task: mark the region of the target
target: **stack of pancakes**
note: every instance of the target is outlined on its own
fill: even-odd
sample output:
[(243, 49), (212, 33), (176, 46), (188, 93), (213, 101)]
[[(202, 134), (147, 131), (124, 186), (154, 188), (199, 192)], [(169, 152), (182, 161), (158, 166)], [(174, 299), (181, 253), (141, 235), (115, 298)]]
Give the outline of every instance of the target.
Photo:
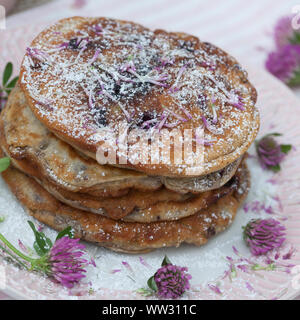
[[(57, 230), (72, 226), (76, 236), (116, 251), (135, 253), (144, 252), (163, 247), (178, 246), (183, 242), (202, 245), (212, 236), (225, 229), (232, 221), (249, 188), (249, 175), (245, 162), (245, 154), (256, 136), (259, 128), (259, 114), (256, 106), (256, 91), (247, 78), (247, 74), (233, 57), (209, 43), (201, 42), (198, 38), (182, 33), (171, 33), (161, 30), (152, 31), (137, 24), (113, 19), (75, 17), (62, 20), (40, 33), (27, 49), (21, 66), (19, 83), (11, 93), (0, 119), (1, 143), (2, 154), (11, 157), (12, 166), (2, 174), (12, 191), (32, 216)], [(169, 133), (174, 130), (183, 137), (188, 130), (192, 133), (188, 140), (192, 150), (191, 159), (197, 145), (202, 145), (202, 165), (184, 157), (184, 149), (181, 163), (177, 161), (178, 151), (173, 140), (159, 140), (159, 151), (155, 162), (148, 158), (148, 151), (155, 139), (161, 139), (161, 132)], [(126, 124), (126, 136), (135, 137), (137, 132), (147, 135), (146, 147), (133, 138), (120, 152), (120, 136), (116, 136), (121, 124)], [(116, 162), (102, 163), (98, 157), (99, 150), (106, 155), (108, 150), (115, 150)], [(195, 132), (200, 128), (205, 135), (200, 139)], [(161, 161), (169, 149), (168, 161)], [(148, 161), (138, 161), (145, 154)]]

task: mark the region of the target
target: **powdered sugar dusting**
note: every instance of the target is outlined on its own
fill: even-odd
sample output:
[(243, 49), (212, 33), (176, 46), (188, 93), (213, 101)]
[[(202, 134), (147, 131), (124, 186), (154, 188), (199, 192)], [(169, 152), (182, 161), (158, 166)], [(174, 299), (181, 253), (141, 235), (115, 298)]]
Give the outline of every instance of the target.
[(211, 142), (205, 146), (206, 152), (215, 154), (214, 159), (232, 151), (253, 138), (253, 134), (249, 134), (257, 124), (257, 110), (255, 106), (256, 98), (255, 91), (248, 81), (246, 73), (235, 59), (211, 44), (201, 42), (195, 37), (168, 33), (161, 30), (151, 31), (138, 25), (111, 19), (73, 18), (60, 21), (35, 39), (24, 58), (21, 71), (21, 86), (34, 100), (34, 112), (42, 119), (61, 133), (76, 141), (84, 137), (85, 142), (90, 145), (98, 145), (100, 137), (94, 132), (101, 127), (116, 127), (117, 123), (124, 121), (129, 123), (131, 128), (139, 127), (145, 130), (153, 127), (159, 130), (163, 127), (196, 128), (206, 125), (206, 140)]

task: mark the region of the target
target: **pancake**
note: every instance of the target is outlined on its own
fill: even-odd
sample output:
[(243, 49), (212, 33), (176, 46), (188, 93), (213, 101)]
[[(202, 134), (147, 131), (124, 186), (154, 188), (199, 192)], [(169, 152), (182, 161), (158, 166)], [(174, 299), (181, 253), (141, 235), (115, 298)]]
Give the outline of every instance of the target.
[(0, 126), (1, 134), (0, 138), (2, 147), (7, 155), (14, 159), (19, 169), (30, 175), (42, 180), (46, 178), (51, 182), (69, 191), (87, 193), (97, 196), (121, 196), (127, 193), (130, 188), (146, 191), (159, 189), (162, 185), (159, 179), (155, 177), (149, 177), (144, 174), (136, 172), (132, 170), (121, 169), (99, 165), (95, 160), (89, 159), (79, 154), (72, 147), (56, 138), (53, 134), (36, 119), (27, 105), (24, 95), (18, 86), (10, 94), (7, 104), (1, 114)]
[(86, 157), (79, 153), (66, 143), (60, 140), (54, 135), (34, 116), (25, 99), (23, 93), (18, 86), (11, 92), (6, 106), (2, 112), (0, 119), (0, 139), (3, 149), (7, 155), (11, 157), (16, 167), (27, 174), (35, 177), (45, 185), (49, 183), (54, 185), (66, 192), (77, 192), (102, 197), (118, 197), (127, 194), (131, 188), (141, 192), (158, 190), (164, 184), (167, 189), (182, 193), (200, 193), (219, 188), (232, 178), (241, 160), (241, 157), (221, 170), (204, 176), (193, 178), (183, 178), (153, 177), (127, 169), (120, 169), (99, 164), (94, 160)]
[(60, 202), (46, 191), (33, 179), (11, 166), (6, 171), (2, 172), (2, 176), (12, 191), (27, 211), (31, 215), (41, 222), (53, 228), (58, 231), (62, 230), (68, 226), (72, 226), (75, 232), (75, 236), (82, 239), (119, 252), (136, 253), (148, 252), (157, 248), (174, 246), (178, 247), (182, 243), (187, 243), (199, 246), (204, 244), (213, 236), (226, 229), (232, 222), (236, 214), (238, 208), (247, 194), (249, 186), (249, 173), (245, 164), (241, 170), (240, 179), (235, 180), (236, 190), (220, 199), (214, 204), (206, 209), (200, 211), (194, 215), (176, 221), (145, 223), (137, 223), (117, 221), (98, 215), (75, 209)]
[[(232, 188), (237, 187), (234, 183), (235, 179), (240, 173), (240, 169), (238, 169), (235, 176), (224, 186), (218, 189), (204, 192), (196, 195), (190, 194), (182, 194), (171, 191), (164, 188), (156, 191), (148, 192), (136, 191), (131, 189), (125, 196), (111, 198), (105, 197), (97, 197), (86, 194), (66, 191), (51, 183), (45, 180), (41, 181), (35, 178), (39, 184), (58, 200), (70, 206), (81, 210), (98, 214), (117, 220), (121, 219), (126, 221), (146, 223), (150, 222), (161, 221), (177, 220), (194, 214), (200, 210), (206, 208), (217, 200), (232, 192)], [(12, 164), (15, 165), (14, 159), (12, 159)]]
[(196, 193), (203, 192), (217, 189), (221, 187), (233, 177), (237, 169), (241, 162), (243, 157), (240, 157), (232, 163), (222, 169), (197, 178), (179, 178), (165, 177), (161, 177), (161, 181), (166, 188), (180, 193), (189, 193), (187, 192)]
[[(105, 18), (94, 18), (72, 17), (60, 21), (43, 31), (33, 40), (24, 57), (20, 72), (20, 85), (35, 116), (54, 134), (88, 156), (95, 159), (97, 151), (105, 151), (107, 147), (116, 148), (118, 162), (109, 164), (137, 170), (152, 176), (177, 177), (197, 177), (221, 170), (242, 156), (256, 137), (259, 127), (259, 113), (255, 105), (257, 97), (256, 91), (247, 78), (247, 73), (234, 58), (210, 43), (202, 42), (196, 37), (182, 33), (171, 33), (161, 30), (152, 31), (140, 25), (130, 22)], [(164, 163), (162, 153), (157, 156), (158, 164), (139, 161), (143, 158), (148, 159), (149, 151), (146, 145), (142, 149), (134, 139), (141, 134), (150, 134), (152, 146), (155, 142), (153, 131), (171, 132), (174, 127), (182, 138), (187, 129), (194, 130), (192, 139), (188, 141), (194, 149), (198, 143), (203, 144), (204, 160), (199, 166), (189, 162), (190, 157), (181, 163), (176, 162), (176, 147), (171, 144), (169, 160)], [(127, 126), (126, 136), (131, 137), (127, 147), (132, 151), (129, 155), (121, 151), (116, 138), (120, 123)], [(205, 135), (201, 143), (194, 132), (198, 128), (205, 128)], [(160, 141), (160, 149), (161, 153), (169, 147), (168, 141)], [(125, 157), (126, 163), (119, 161)]]
[(123, 221), (147, 223), (158, 221), (173, 221), (194, 215), (201, 211), (209, 210), (211, 206), (230, 195), (237, 191), (240, 185), (245, 184), (241, 190), (245, 187), (248, 177), (245, 173), (245, 162), (242, 163), (231, 180), (227, 182), (224, 186), (216, 190), (204, 192), (180, 203), (170, 202), (165, 204), (159, 203), (149, 208), (143, 209), (137, 209), (132, 213), (123, 218)]
[[(157, 221), (162, 221), (177, 220), (194, 214), (200, 210), (206, 208), (217, 200), (232, 192), (232, 188), (236, 188), (235, 180), (240, 176), (242, 164), (236, 172), (235, 176), (224, 186), (218, 189), (204, 192), (194, 195), (190, 193), (182, 194), (162, 188), (162, 189), (150, 192), (137, 191), (132, 189), (124, 196), (111, 198), (105, 197), (97, 197), (82, 193), (78, 193), (67, 191), (52, 183), (45, 179), (41, 180), (34, 178), (39, 184), (58, 200), (72, 207), (98, 214), (117, 220), (122, 219), (126, 221), (145, 223)], [(11, 157), (12, 164), (17, 168), (23, 171), (19, 164), (23, 161), (17, 161)], [(2, 156), (6, 155), (2, 149)]]
[(66, 204), (72, 207), (80, 209), (85, 211), (103, 215), (112, 219), (145, 223), (146, 222), (177, 220), (194, 214), (200, 210), (208, 207), (208, 206), (232, 191), (233, 187), (229, 181), (224, 187), (217, 190), (209, 191), (195, 195), (189, 194), (181, 194), (170, 191), (164, 188), (157, 191), (149, 192), (140, 192), (132, 190), (127, 194), (122, 197), (114, 198), (104, 198), (100, 199), (96, 197), (92, 197), (86, 194), (67, 192), (47, 183), (39, 182), (44, 189), (45, 189), (57, 199)]

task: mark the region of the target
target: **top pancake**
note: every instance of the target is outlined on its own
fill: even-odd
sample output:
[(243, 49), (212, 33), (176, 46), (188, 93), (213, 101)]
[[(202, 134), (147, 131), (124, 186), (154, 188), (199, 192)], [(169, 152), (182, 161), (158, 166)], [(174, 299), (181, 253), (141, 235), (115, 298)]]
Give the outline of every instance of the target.
[[(139, 132), (147, 133), (162, 130), (170, 130), (175, 127), (181, 133), (186, 129), (193, 129), (205, 127), (204, 148), (204, 164), (192, 172), (188, 169), (195, 169), (195, 164), (185, 163), (177, 164), (174, 156), (176, 152), (171, 144), (170, 163), (139, 163), (137, 158), (148, 152), (147, 148), (140, 149), (138, 143), (133, 157), (129, 157), (126, 164), (115, 163), (115, 165), (134, 169), (152, 175), (175, 177), (198, 176), (220, 170), (244, 154), (256, 136), (259, 126), (259, 115), (255, 105), (257, 92), (247, 79), (247, 74), (233, 57), (211, 44), (200, 42), (198, 38), (182, 33), (168, 33), (162, 30), (153, 31), (131, 22), (102, 18), (90, 18), (74, 17), (62, 20), (40, 33), (33, 41), (22, 62), (20, 78), (20, 85), (32, 110), (38, 119), (59, 137), (89, 156), (95, 158), (97, 149), (102, 145), (104, 137), (107, 145), (116, 146), (116, 137), (103, 132), (103, 128), (116, 131), (119, 124), (127, 124), (130, 128), (128, 134), (135, 129)], [(169, 147), (162, 140), (160, 146), (162, 151)], [(193, 135), (193, 149), (200, 139)], [(128, 143), (134, 146), (134, 140)]]
[(17, 85), (9, 95), (7, 103), (0, 116), (0, 141), (2, 150), (9, 156), (16, 167), (27, 174), (43, 181), (47, 180), (53, 184), (67, 191), (83, 193), (103, 197), (118, 197), (126, 194), (130, 188), (141, 191), (153, 191), (159, 189), (163, 184), (169, 189), (181, 193), (198, 193), (219, 188), (231, 179), (238, 167), (241, 159), (235, 161), (223, 169), (207, 175), (193, 178), (187, 178), (148, 176), (143, 173), (132, 170), (105, 165), (101, 165), (96, 161), (79, 153), (66, 143), (56, 137), (34, 116), (25, 99), (23, 93)]

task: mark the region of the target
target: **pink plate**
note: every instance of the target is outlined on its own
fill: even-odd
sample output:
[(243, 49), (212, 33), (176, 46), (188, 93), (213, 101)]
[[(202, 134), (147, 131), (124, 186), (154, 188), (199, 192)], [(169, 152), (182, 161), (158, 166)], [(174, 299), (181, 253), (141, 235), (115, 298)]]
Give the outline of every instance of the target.
[[(176, 249), (159, 250), (142, 256), (147, 262), (146, 266), (139, 263), (139, 257), (112, 253), (107, 250), (90, 245), (88, 249), (90, 254), (97, 256), (97, 269), (88, 273), (87, 281), (93, 279), (93, 293), (88, 294), (83, 287), (71, 293), (41, 276), (20, 270), (0, 259), (0, 289), (14, 298), (39, 299), (106, 299), (139, 299), (143, 297), (136, 293), (136, 289), (145, 285), (148, 278), (157, 268), (166, 252), (174, 263), (188, 266), (193, 277), (191, 290), (183, 296), (187, 299), (291, 299), (300, 294), (300, 267), (292, 269), (285, 267), (287, 264), (300, 265), (300, 202), (299, 198), (300, 176), (300, 126), (300, 102), (288, 88), (263, 70), (254, 68), (248, 67), (249, 77), (258, 91), (258, 105), (261, 111), (262, 122), (260, 135), (270, 132), (278, 132), (283, 133), (282, 141), (293, 145), (294, 149), (286, 159), (282, 167), (282, 172), (273, 176), (261, 170), (255, 159), (250, 159), (250, 167), (252, 174), (252, 188), (249, 197), (253, 200), (280, 197), (280, 207), (274, 214), (276, 218), (280, 218), (287, 229), (287, 250), (293, 247), (293, 254), (291, 258), (285, 261), (276, 261), (277, 267), (273, 270), (264, 270), (247, 273), (237, 269), (235, 273), (228, 277), (223, 277), (229, 262), (225, 261), (226, 256), (234, 256), (232, 246), (237, 247), (243, 256), (249, 257), (249, 252), (243, 243), (241, 237), (241, 227), (252, 217), (257, 217), (258, 213), (246, 213), (241, 209), (236, 220), (228, 230), (214, 239), (206, 246), (199, 248), (187, 246)], [(0, 183), (0, 214), (8, 214), (8, 221), (0, 224), (0, 231), (15, 243), (20, 238), (31, 245), (32, 239), (26, 224), (27, 216), (1, 180)], [(29, 43), (30, 35), (38, 31), (28, 28), (27, 32), (15, 32), (14, 39), (8, 31), (4, 36), (7, 45), (0, 53), (0, 61), (5, 62), (12, 59), (16, 68), (25, 48), (25, 42)], [(133, 268), (132, 274), (121, 265), (125, 259)], [(113, 275), (111, 271), (118, 268), (122, 271)], [(265, 182), (272, 178), (276, 180), (276, 184)], [(1, 285), (1, 270), (5, 277)], [(25, 35), (26, 39), (17, 40)], [(258, 264), (265, 263), (259, 259)], [(55, 234), (49, 230), (50, 236)]]

